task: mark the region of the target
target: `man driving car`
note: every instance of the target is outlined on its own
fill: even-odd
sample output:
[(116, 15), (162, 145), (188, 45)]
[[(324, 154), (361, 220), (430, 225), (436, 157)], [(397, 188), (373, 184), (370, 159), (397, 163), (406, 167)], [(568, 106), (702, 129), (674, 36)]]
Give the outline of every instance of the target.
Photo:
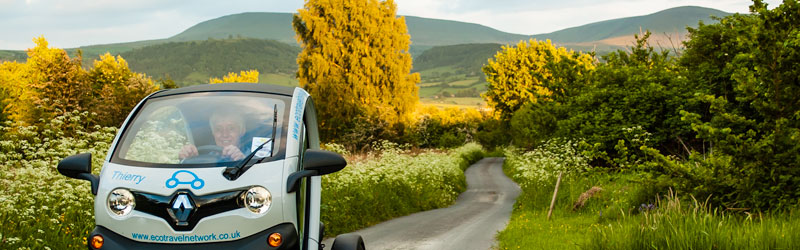
[[(217, 111), (210, 116), (209, 121), (216, 146), (221, 147), (221, 157), (235, 161), (242, 160), (245, 156), (240, 148), (240, 141), (242, 136), (245, 132), (244, 119), (233, 111), (227, 112), (221, 111)], [(181, 160), (198, 155), (198, 151), (196, 146), (192, 144), (188, 144), (183, 146), (179, 154)]]

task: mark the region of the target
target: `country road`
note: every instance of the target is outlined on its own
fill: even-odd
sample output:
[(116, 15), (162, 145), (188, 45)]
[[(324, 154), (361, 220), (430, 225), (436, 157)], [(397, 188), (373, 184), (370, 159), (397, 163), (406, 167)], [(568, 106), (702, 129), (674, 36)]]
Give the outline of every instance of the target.
[[(469, 167), (465, 173), (468, 185), (467, 190), (459, 196), (455, 204), (450, 207), (421, 212), (390, 220), (355, 232), (363, 237), (368, 250), (379, 249), (427, 249), (436, 250), (457, 249), (461, 250), (478, 249), (484, 250), (489, 249), (495, 244), (494, 237), (498, 230), (502, 230), (508, 222), (513, 205), (520, 191), (519, 187), (505, 175), (502, 170), (503, 158), (485, 158)], [(330, 249), (333, 243), (333, 239), (324, 240), (325, 249)]]

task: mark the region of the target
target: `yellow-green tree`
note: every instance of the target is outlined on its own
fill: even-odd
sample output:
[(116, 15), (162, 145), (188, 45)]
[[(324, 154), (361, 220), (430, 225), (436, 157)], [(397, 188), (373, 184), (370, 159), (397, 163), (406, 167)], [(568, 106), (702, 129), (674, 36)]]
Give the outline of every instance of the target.
[(154, 84), (153, 80), (145, 75), (133, 72), (129, 68), (127, 62), (120, 56), (115, 57), (107, 53), (99, 58), (101, 60), (95, 60), (93, 67), (88, 73), (88, 81), (91, 87), (94, 99), (91, 108), (92, 111), (98, 114), (97, 124), (105, 126), (120, 126), (129, 113), (141, 99), (153, 92), (158, 90), (158, 86)]
[(594, 69), (594, 55), (575, 52), (561, 47), (557, 48), (549, 41), (538, 41), (532, 40), (519, 42), (516, 47), (504, 46), (482, 69), (485, 74), (488, 85), (488, 91), (482, 95), (486, 100), (488, 105), (493, 108), (496, 116), (505, 120), (510, 118), (513, 113), (521, 108), (524, 103), (548, 100), (567, 95), (577, 84), (581, 84), (581, 77)]
[(209, 81), (210, 84), (225, 83), (233, 83), (237, 82), (252, 83), (258, 83), (259, 76), (259, 72), (256, 70), (249, 70), (245, 71), (242, 71), (238, 74), (234, 72), (229, 73), (221, 79), (217, 78), (210, 78)]
[(93, 68), (88, 71), (81, 66), (81, 54), (71, 59), (63, 49), (48, 47), (48, 43), (44, 37), (34, 38), (36, 46), (28, 51), (28, 58), (25, 63), (7, 62), (0, 64), (0, 89), (4, 93), (0, 95), (1, 119), (5, 117), (22, 125), (35, 125), (64, 113), (76, 111), (86, 111), (96, 113), (95, 120), (83, 121), (90, 125), (118, 126), (132, 109), (142, 98), (159, 89), (149, 77), (131, 71), (124, 59), (106, 54), (94, 62)]
[(86, 111), (91, 99), (90, 87), (86, 80), (86, 72), (81, 67), (81, 54), (74, 58), (70, 58), (65, 51), (61, 49), (48, 47), (48, 42), (42, 37), (33, 38), (36, 46), (27, 50), (28, 58), (26, 65), (29, 69), (25, 75), (25, 86), (21, 95), (23, 102), (18, 105), (12, 106), (12, 118), (25, 124), (35, 124), (40, 119), (48, 120), (63, 112), (72, 111)]
[(15, 109), (21, 109), (17, 107), (22, 103), (22, 101), (26, 83), (25, 75), (28, 74), (26, 64), (15, 62), (2, 62), (0, 65), (0, 122), (13, 119), (12, 115)]
[(411, 116), (418, 101), (418, 87), (419, 77), (418, 73), (410, 74), (412, 57), (408, 52), (410, 41), (404, 17), (396, 17), (396, 4), (391, 0), (382, 1), (374, 0), (307, 0), (303, 9), (298, 10), (293, 19), (293, 25), (303, 49), (297, 58), (298, 68), (297, 76), (301, 86), (312, 94), (316, 103), (323, 140), (330, 141), (337, 138), (348, 129), (352, 129), (356, 120), (367, 122), (388, 128), (392, 128), (399, 124), (409, 124), (413, 120)]

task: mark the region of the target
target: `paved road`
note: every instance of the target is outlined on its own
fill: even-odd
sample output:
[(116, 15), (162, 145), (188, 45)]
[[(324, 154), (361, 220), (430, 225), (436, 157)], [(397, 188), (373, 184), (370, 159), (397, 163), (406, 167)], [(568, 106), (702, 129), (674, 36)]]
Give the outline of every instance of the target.
[[(478, 249), (484, 250), (489, 249), (495, 244), (494, 235), (500, 230), (504, 229), (509, 219), (513, 204), (520, 191), (519, 187), (515, 183), (505, 176), (502, 170), (503, 158), (486, 158), (469, 167), (465, 172), (467, 179), (468, 189), (458, 197), (456, 203), (450, 207), (422, 212), (394, 219), (356, 232), (363, 237), (368, 250), (385, 249), (427, 249), (436, 250), (457, 249), (461, 250)], [(325, 240), (326, 249), (330, 249), (334, 239)]]

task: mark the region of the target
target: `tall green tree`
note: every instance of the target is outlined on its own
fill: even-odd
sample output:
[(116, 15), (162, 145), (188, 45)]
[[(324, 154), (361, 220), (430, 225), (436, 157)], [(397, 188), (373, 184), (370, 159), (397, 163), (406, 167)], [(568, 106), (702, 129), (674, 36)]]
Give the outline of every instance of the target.
[(707, 162), (715, 175), (718, 195), (729, 205), (740, 207), (777, 208), (795, 205), (800, 196), (800, 114), (800, 58), (800, 4), (794, 0), (786, 0), (776, 8), (770, 9), (760, 0), (756, 0), (750, 8), (752, 15), (735, 15), (724, 18), (717, 24), (700, 26), (696, 29), (691, 30), (690, 41), (686, 43), (687, 50), (682, 62), (688, 68), (690, 81), (709, 85), (709, 92), (697, 98), (708, 104), (708, 109), (703, 112), (684, 112), (684, 119), (690, 121), (699, 138), (706, 140), (713, 146), (714, 161)]
[(396, 6), (393, 0), (380, 1), (376, 0), (308, 0), (293, 18), (293, 26), (303, 50), (297, 57), (298, 69), (297, 74), (301, 87), (305, 88), (314, 98), (320, 119), (320, 127), (323, 140), (331, 141), (340, 138), (346, 131), (356, 127), (356, 121), (364, 121), (391, 130), (399, 125), (412, 123), (411, 115), (418, 101), (418, 87), (419, 77), (418, 73), (410, 74), (412, 56), (408, 53), (410, 40), (404, 17), (396, 17)]

